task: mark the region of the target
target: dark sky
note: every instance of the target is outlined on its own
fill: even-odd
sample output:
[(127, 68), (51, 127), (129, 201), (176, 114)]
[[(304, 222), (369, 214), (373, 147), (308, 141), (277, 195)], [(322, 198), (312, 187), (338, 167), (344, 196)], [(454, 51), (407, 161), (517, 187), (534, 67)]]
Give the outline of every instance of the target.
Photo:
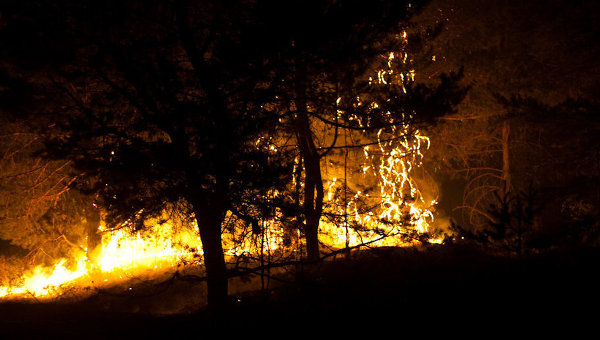
[[(429, 21), (433, 18), (445, 21), (444, 32), (436, 39), (432, 53), (438, 57), (429, 74), (464, 66), (466, 78), (474, 81), (476, 87), (488, 87), (493, 91), (505, 91), (523, 95), (533, 96), (551, 103), (563, 100), (567, 97), (578, 97), (595, 98), (600, 92), (600, 44), (600, 1), (537, 1), (502, 0), (498, 1), (472, 0), (452, 0), (446, 1), (434, 0), (415, 21)], [(428, 73), (422, 72), (423, 77)]]

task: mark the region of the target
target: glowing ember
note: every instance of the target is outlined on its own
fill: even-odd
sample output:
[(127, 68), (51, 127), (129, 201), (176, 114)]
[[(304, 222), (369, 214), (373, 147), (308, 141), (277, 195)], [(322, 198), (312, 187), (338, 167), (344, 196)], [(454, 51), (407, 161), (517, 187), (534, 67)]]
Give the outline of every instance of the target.
[[(334, 177), (328, 182), (327, 207), (320, 228), (323, 242), (333, 248), (351, 247), (362, 244), (373, 246), (404, 246), (414, 244), (415, 240), (409, 236), (412, 231), (420, 234), (429, 233), (429, 226), (433, 222), (436, 199), (426, 202), (413, 177), (414, 170), (422, 166), (423, 150), (429, 148), (429, 139), (404, 121), (395, 124), (391, 113), (387, 112), (390, 127), (378, 130), (375, 151), (368, 146), (363, 147), (364, 163), (359, 164), (358, 169), (350, 169), (350, 173), (361, 172), (362, 176), (358, 181), (368, 181), (369, 177), (374, 178), (378, 191), (378, 195), (369, 194), (356, 190), (349, 195), (350, 188), (343, 182)], [(386, 56), (382, 56), (386, 68), (377, 71), (376, 80), (369, 78), (369, 86), (397, 86), (406, 94), (406, 84), (415, 80), (415, 70), (394, 73), (394, 63), (399, 61), (402, 65), (407, 63), (407, 52), (396, 53), (391, 52)], [(350, 116), (350, 120), (357, 120), (360, 127), (369, 127), (357, 117)], [(373, 101), (368, 108), (377, 110), (381, 105)], [(405, 31), (400, 38), (403, 45), (407, 44), (407, 35)], [(441, 239), (430, 238), (429, 243), (441, 243)], [(356, 105), (362, 105), (360, 98), (356, 98)], [(403, 118), (412, 118), (411, 114), (403, 114)], [(330, 219), (326, 216), (338, 216)], [(337, 99), (338, 106), (341, 98)]]

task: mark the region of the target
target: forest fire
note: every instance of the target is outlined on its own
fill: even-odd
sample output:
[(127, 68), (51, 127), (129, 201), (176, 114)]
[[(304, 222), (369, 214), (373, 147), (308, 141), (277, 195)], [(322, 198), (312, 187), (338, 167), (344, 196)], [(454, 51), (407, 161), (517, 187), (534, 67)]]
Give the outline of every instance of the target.
[[(14, 285), (0, 287), (0, 299), (28, 299), (45, 300), (61, 297), (68, 288), (97, 288), (117, 283), (125, 278), (154, 271), (159, 272), (172, 269), (182, 264), (193, 265), (201, 264), (202, 253), (201, 242), (195, 231), (195, 226), (174, 228), (171, 224), (165, 223), (134, 233), (128, 227), (105, 233), (100, 246), (92, 252), (92, 260), (84, 251), (78, 251), (71, 259), (62, 259), (54, 265), (49, 267), (41, 265), (24, 273)], [(362, 244), (370, 244), (374, 246), (413, 246), (415, 242), (406, 242), (401, 227), (379, 222), (370, 214), (363, 216), (355, 209), (351, 214), (354, 222), (365, 225), (364, 231), (347, 234), (338, 226), (325, 222), (321, 224), (322, 242), (330, 248), (342, 248), (347, 244), (352, 247)], [(388, 208), (381, 213), (389, 218), (399, 218), (399, 209), (408, 209), (412, 215), (409, 228), (414, 228), (419, 232), (426, 232), (433, 217), (431, 211), (414, 206), (404, 207), (387, 202), (382, 205)], [(241, 245), (224, 235), (224, 246), (227, 256), (232, 258), (238, 256), (251, 254), (257, 256), (261, 251), (256, 241), (249, 238)], [(281, 236), (273, 224), (262, 235), (266, 240), (262, 247), (269, 253), (284, 248)], [(351, 201), (348, 207), (357, 207)], [(437, 242), (434, 238), (431, 243)]]
[[(357, 163), (362, 172), (360, 176), (369, 176), (377, 182), (379, 195), (370, 195), (358, 191), (343, 204), (342, 181), (333, 177), (329, 183), (326, 202), (327, 206), (337, 210), (336, 215), (346, 217), (342, 220), (333, 221), (324, 214), (320, 226), (320, 241), (330, 249), (340, 249), (364, 245), (375, 246), (410, 246), (421, 244), (410, 233), (424, 234), (429, 232), (429, 227), (433, 220), (436, 201), (426, 202), (415, 181), (412, 177), (412, 171), (422, 166), (423, 154), (421, 148), (429, 146), (429, 139), (416, 131), (411, 139), (405, 138), (389, 141), (381, 141), (379, 130), (377, 146), (381, 156), (373, 156), (368, 146), (363, 148), (364, 163)], [(52, 267), (38, 266), (26, 272), (14, 285), (0, 287), (0, 299), (52, 299), (60, 296), (69, 288), (96, 288), (116, 283), (125, 278), (145, 273), (172, 270), (181, 264), (198, 265), (202, 263), (202, 248), (196, 225), (177, 225), (170, 223), (157, 223), (153, 226), (133, 233), (131, 227), (125, 227), (115, 230), (108, 230), (102, 225), (99, 229), (103, 235), (101, 243), (96, 249), (89, 252), (77, 251), (71, 259), (62, 259)], [(226, 256), (232, 259), (241, 256), (256, 258), (262, 257), (266, 253), (271, 254), (278, 250), (290, 252), (303, 247), (299, 234), (293, 245), (284, 244), (283, 231), (277, 225), (276, 221), (265, 221), (262, 235), (237, 235), (224, 231), (223, 244)], [(365, 200), (375, 205), (370, 209), (364, 210)], [(440, 243), (441, 239), (429, 238), (428, 243)], [(407, 135), (408, 126), (403, 126), (402, 134)]]
[[(101, 226), (103, 238), (98, 248), (88, 253), (79, 250), (71, 259), (62, 259), (52, 267), (38, 266), (26, 272), (14, 285), (0, 287), (0, 299), (50, 299), (61, 296), (67, 288), (91, 288), (105, 286), (144, 272), (161, 271), (172, 269), (183, 263), (194, 265), (201, 264), (202, 252), (201, 241), (197, 234), (195, 225), (177, 227), (169, 223), (163, 223), (134, 233), (129, 227), (110, 231)], [(410, 173), (413, 168), (419, 166), (422, 155), (420, 148), (423, 141), (428, 142), (426, 137), (418, 135), (412, 142), (404, 140), (398, 147), (387, 153), (388, 157), (382, 159), (375, 176), (380, 180), (380, 201), (376, 210), (365, 212), (359, 210), (358, 201), (368, 197), (358, 192), (347, 202), (348, 225), (337, 225), (323, 218), (320, 228), (321, 241), (330, 249), (338, 249), (366, 244), (373, 246), (408, 246), (418, 244), (416, 240), (407, 241), (406, 235), (408, 230), (426, 233), (433, 218), (434, 201), (427, 206)], [(245, 237), (243, 242), (236, 241), (235, 235), (223, 234), (226, 255), (231, 258), (252, 255), (256, 257), (265, 250), (269, 253), (285, 248), (281, 232), (273, 221), (265, 221), (265, 231), (261, 236)], [(329, 186), (327, 198), (330, 204), (339, 203), (341, 198), (334, 191), (339, 182), (334, 177)], [(416, 198), (406, 202), (404, 191)], [(379, 143), (381, 152), (390, 144)], [(368, 147), (364, 148), (365, 159), (369, 160)], [(439, 239), (430, 238), (429, 243), (439, 243)], [(350, 225), (361, 225), (361, 229), (352, 228), (348, 229)], [(407, 159), (406, 153), (414, 155)], [(302, 243), (299, 238), (295, 243)]]
[(180, 338), (216, 334), (270, 332), (320, 334), (330, 326), (336, 335), (366, 325), (431, 326), (433, 318), (439, 327), (497, 322), (491, 329), (532, 325), (538, 330), (573, 316), (583, 326), (600, 301), (595, 268), (600, 264), (600, 86), (599, 1), (437, 0), (247, 0), (235, 1), (185, 0), (155, 1), (32, 0), (0, 2), (0, 332), (4, 338)]
[[(91, 260), (85, 252), (80, 251), (71, 259), (62, 259), (52, 267), (39, 266), (26, 272), (14, 285), (0, 287), (0, 299), (49, 299), (60, 297), (68, 288), (96, 288), (109, 285), (121, 281), (125, 278), (146, 273), (172, 270), (181, 264), (192, 265), (201, 264), (202, 253), (201, 242), (195, 231), (195, 226), (174, 228), (171, 224), (166, 223), (141, 231), (132, 233), (128, 227), (104, 233), (101, 245), (93, 253)], [(434, 201), (428, 209), (422, 200), (405, 205), (400, 201), (391, 201), (398, 198), (394, 192), (388, 194), (382, 187), (382, 197), (386, 198), (381, 204), (382, 208), (378, 219), (372, 212), (364, 214), (359, 211), (355, 200), (360, 198), (360, 192), (348, 204), (349, 214), (352, 224), (365, 226), (359, 231), (353, 229), (349, 232), (343, 227), (328, 222), (324, 219), (321, 224), (321, 241), (331, 249), (338, 249), (366, 244), (373, 246), (408, 246), (419, 244), (415, 240), (407, 241), (406, 230), (412, 229), (420, 233), (426, 233), (433, 218), (432, 210)], [(234, 238), (224, 234), (224, 247), (229, 258), (252, 255), (258, 258), (264, 250), (270, 254), (276, 250), (285, 248), (281, 234), (273, 223), (269, 223), (259, 242), (249, 236), (242, 244), (233, 241)], [(411, 217), (407, 225), (398, 224), (407, 213)], [(405, 181), (396, 183), (410, 185), (410, 177)], [(429, 243), (437, 243), (441, 240), (430, 238)], [(335, 179), (330, 187), (330, 195), (335, 184)], [(381, 218), (396, 223), (383, 223)], [(415, 195), (417, 188), (410, 188)]]
[[(376, 142), (369, 142), (360, 148), (354, 159), (348, 165), (348, 152), (344, 156), (343, 176), (326, 179), (324, 183), (327, 190), (323, 213), (319, 225), (319, 240), (326, 248), (334, 250), (378, 246), (406, 247), (423, 243), (441, 243), (441, 239), (429, 235), (437, 201), (434, 191), (427, 193), (430, 197), (426, 199), (415, 177), (415, 170), (422, 170), (424, 153), (430, 146), (430, 139), (409, 123), (415, 113), (402, 113), (401, 122), (395, 122), (391, 111), (384, 114), (386, 127), (378, 129), (374, 136), (366, 137), (365, 130), (370, 128), (369, 123), (353, 113), (338, 109), (338, 119), (346, 115), (348, 122), (355, 121), (363, 131), (357, 135), (362, 139), (376, 138)], [(0, 299), (50, 299), (61, 296), (65, 290), (71, 287), (99, 288), (142, 273), (172, 270), (181, 265), (201, 265), (203, 255), (202, 244), (195, 223), (156, 222), (136, 232), (129, 225), (112, 231), (101, 225), (99, 229), (102, 235), (101, 245), (89, 250), (82, 246), (70, 259), (61, 259), (51, 267), (39, 266), (26, 272), (13, 285), (0, 287)], [(276, 252), (299, 255), (306, 246), (299, 232), (291, 239), (277, 222), (278, 212), (270, 219), (260, 220), (260, 232), (248, 232), (247, 224), (228, 210), (222, 232), (224, 255), (231, 260), (242, 257), (263, 261), (266, 253), (269, 258)], [(415, 70), (406, 70), (408, 62), (407, 52), (382, 54), (380, 62), (382, 68), (376, 71), (376, 79), (369, 77), (369, 87), (395, 87), (406, 94), (406, 86), (415, 80)], [(258, 149), (265, 148), (267, 153), (276, 154), (281, 148), (270, 138), (259, 137), (255, 144)], [(406, 34), (396, 35), (397, 42), (403, 49), (408, 42)], [(367, 112), (381, 109), (379, 103), (371, 100)], [(360, 108), (363, 104), (359, 97), (352, 106)], [(268, 195), (277, 196), (278, 191), (271, 191)], [(300, 179), (293, 176), (294, 183), (299, 184)], [(343, 172), (339, 167), (330, 173)], [(342, 101), (341, 96), (336, 102), (337, 107)], [(365, 187), (366, 192), (356, 188)], [(404, 71), (393, 73), (399, 68)], [(352, 181), (360, 184), (351, 186)], [(370, 183), (367, 188), (363, 183)]]

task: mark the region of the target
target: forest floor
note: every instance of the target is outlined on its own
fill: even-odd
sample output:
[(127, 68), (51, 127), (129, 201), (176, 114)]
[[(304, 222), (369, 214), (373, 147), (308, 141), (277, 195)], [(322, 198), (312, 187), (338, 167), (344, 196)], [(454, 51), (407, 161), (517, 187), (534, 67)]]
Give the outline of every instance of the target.
[(277, 335), (328, 331), (345, 333), (392, 330), (398, 334), (408, 331), (424, 334), (447, 327), (455, 331), (477, 327), (492, 329), (517, 329), (520, 325), (547, 330), (568, 325), (574, 330), (597, 325), (600, 306), (600, 248), (582, 248), (527, 257), (522, 261), (490, 255), (474, 247), (453, 245), (422, 248), (379, 248), (354, 253), (351, 259), (339, 259), (279, 274), (279, 280), (272, 279), (270, 290), (232, 293), (232, 306), (224, 313), (214, 313), (204, 309), (185, 308), (169, 315), (154, 312), (159, 305), (195, 303), (198, 283), (171, 280), (167, 288), (139, 283), (132, 294), (115, 294), (105, 291), (80, 300), (48, 302), (0, 302), (0, 339), (58, 338), (109, 339), (204, 337), (204, 330), (216, 330), (230, 336), (239, 332), (270, 337)]

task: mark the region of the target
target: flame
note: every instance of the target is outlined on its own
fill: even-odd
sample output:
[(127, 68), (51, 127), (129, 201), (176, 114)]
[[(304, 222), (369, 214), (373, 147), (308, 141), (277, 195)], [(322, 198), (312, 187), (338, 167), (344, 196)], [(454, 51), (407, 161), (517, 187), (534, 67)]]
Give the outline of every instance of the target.
[(192, 229), (174, 230), (172, 223), (164, 223), (142, 233), (138, 232), (132, 235), (130, 229), (119, 229), (107, 235), (106, 241), (102, 243), (97, 262), (98, 269), (103, 272), (111, 272), (125, 269), (154, 268), (175, 265), (181, 260), (188, 259), (195, 254), (202, 255), (200, 238)]
[[(102, 224), (99, 229), (104, 232), (101, 244), (93, 253), (98, 254), (93, 260), (87, 257), (87, 253), (82, 251), (75, 255), (75, 260), (60, 259), (53, 267), (38, 266), (24, 274), (18, 284), (0, 287), (0, 297), (23, 297), (48, 298), (58, 295), (68, 288), (70, 284), (74, 284), (81, 279), (80, 285), (94, 285), (93, 281), (102, 283), (126, 278), (149, 270), (171, 268), (184, 261), (195, 261), (202, 256), (200, 240), (196, 233), (190, 228), (179, 230), (169, 223), (163, 223), (154, 226), (142, 232), (132, 233), (132, 229), (128, 227), (112, 231), (107, 230)], [(68, 262), (76, 262), (68, 266)]]
[[(183, 263), (194, 264), (201, 264), (203, 253), (195, 222), (188, 226), (172, 223), (158, 223), (148, 228), (135, 232), (129, 227), (109, 231), (103, 224), (98, 228), (103, 232), (102, 243), (92, 252), (91, 260), (86, 252), (80, 251), (71, 260), (61, 259), (53, 266), (38, 266), (23, 274), (18, 283), (8, 286), (0, 286), (0, 298), (16, 299), (32, 297), (38, 299), (50, 299), (58, 296), (72, 287), (99, 287), (147, 273), (164, 271), (175, 268)], [(241, 237), (229, 231), (223, 232), (223, 244), (226, 257), (252, 256), (257, 257), (261, 252), (271, 254), (283, 248), (283, 232), (273, 220), (264, 222), (263, 234), (256, 237)], [(242, 234), (244, 228), (233, 228)], [(227, 217), (231, 217), (230, 211)]]
[(74, 269), (68, 269), (65, 265), (67, 259), (62, 259), (52, 268), (48, 268), (40, 265), (34, 268), (31, 272), (27, 273), (23, 276), (23, 284), (13, 287), (0, 287), (0, 297), (11, 295), (16, 296), (28, 294), (35, 297), (45, 297), (55, 293), (60, 286), (73, 281), (83, 276), (87, 273), (86, 266), (86, 258), (80, 258)]

